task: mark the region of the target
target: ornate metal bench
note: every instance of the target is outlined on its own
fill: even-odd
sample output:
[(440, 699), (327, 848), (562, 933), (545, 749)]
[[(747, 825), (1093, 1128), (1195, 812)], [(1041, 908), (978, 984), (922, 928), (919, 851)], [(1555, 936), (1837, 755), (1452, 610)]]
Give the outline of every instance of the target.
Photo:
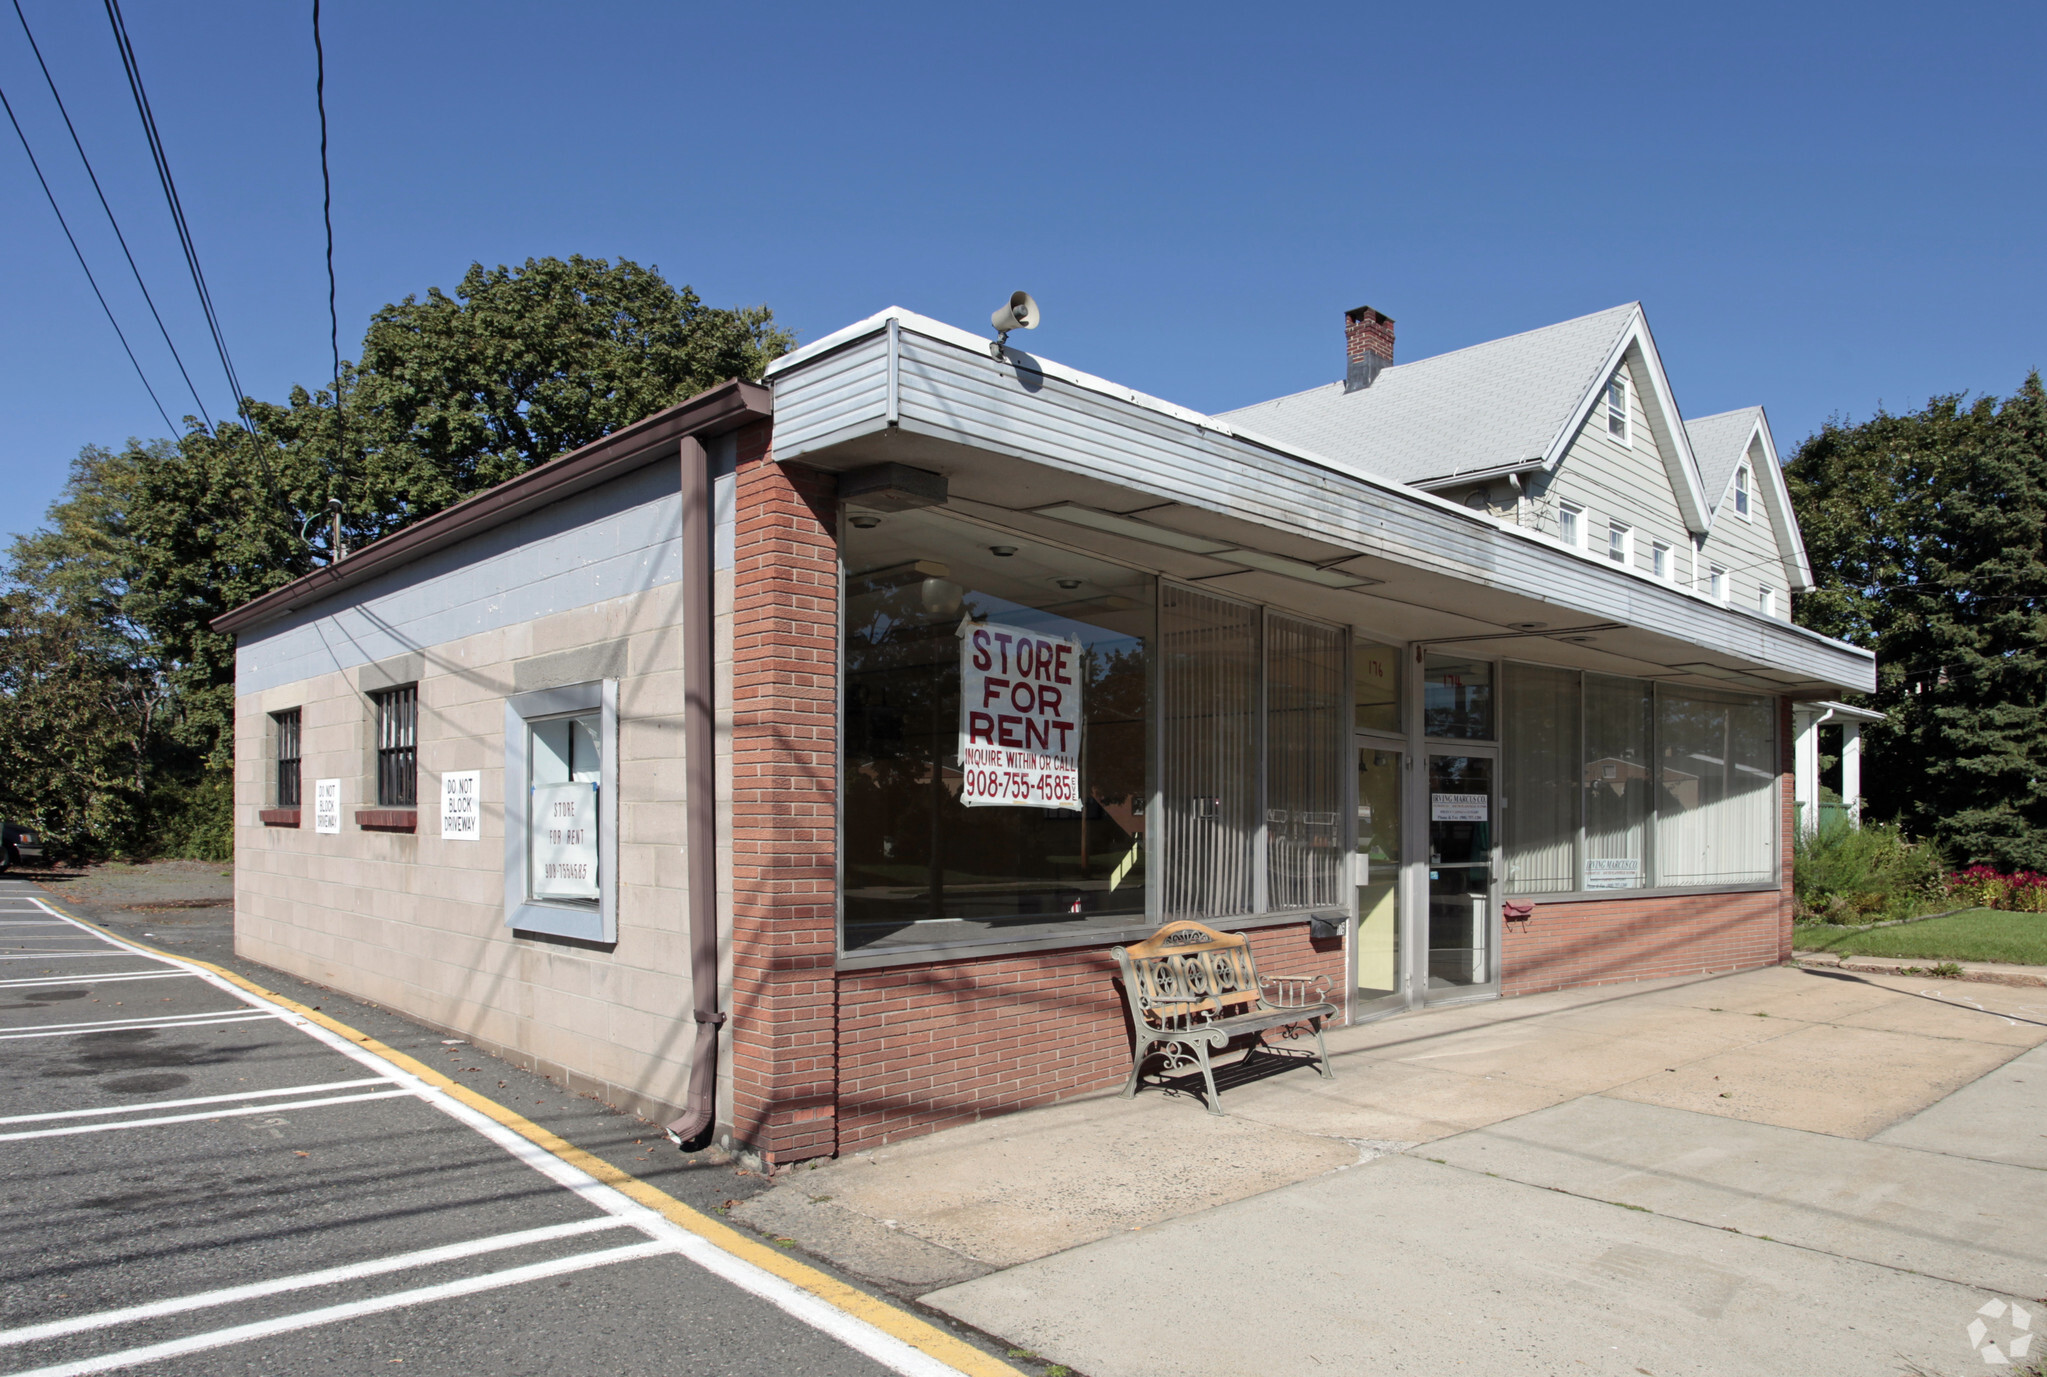
[[(1322, 1021), (1338, 1013), (1334, 1003), (1309, 1001), (1312, 994), (1326, 994), (1329, 977), (1258, 977), (1247, 936), (1227, 935), (1188, 919), (1168, 923), (1142, 943), (1112, 949), (1122, 973), (1135, 1033), (1132, 1068), (1122, 1095), (1135, 1096), (1144, 1064), (1156, 1052), (1164, 1057), (1162, 1074), (1195, 1064), (1204, 1078), (1209, 1113), (1221, 1115), (1209, 1052), (1222, 1052), (1235, 1038), (1250, 1035), (1258, 1039), (1245, 1058), (1265, 1047), (1263, 1032), (1277, 1028), (1289, 1039), (1311, 1032), (1316, 1042), (1319, 1075), (1333, 1079), (1322, 1035)], [(1265, 987), (1275, 986), (1282, 1002), (1267, 1000)]]

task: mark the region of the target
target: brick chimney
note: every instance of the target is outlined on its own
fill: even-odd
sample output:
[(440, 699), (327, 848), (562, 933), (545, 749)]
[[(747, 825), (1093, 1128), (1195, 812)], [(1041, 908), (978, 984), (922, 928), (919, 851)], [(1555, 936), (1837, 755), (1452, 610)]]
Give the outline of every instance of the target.
[(1369, 387), (1381, 369), (1392, 365), (1394, 358), (1394, 320), (1367, 305), (1346, 312), (1347, 372), (1345, 382), (1346, 393)]

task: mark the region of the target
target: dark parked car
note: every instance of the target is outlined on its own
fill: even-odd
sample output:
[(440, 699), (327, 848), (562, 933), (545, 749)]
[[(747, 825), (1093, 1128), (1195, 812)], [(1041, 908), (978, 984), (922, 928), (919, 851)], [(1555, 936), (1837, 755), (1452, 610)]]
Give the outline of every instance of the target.
[(17, 864), (42, 865), (44, 853), (42, 836), (34, 831), (10, 823), (0, 827), (0, 873)]

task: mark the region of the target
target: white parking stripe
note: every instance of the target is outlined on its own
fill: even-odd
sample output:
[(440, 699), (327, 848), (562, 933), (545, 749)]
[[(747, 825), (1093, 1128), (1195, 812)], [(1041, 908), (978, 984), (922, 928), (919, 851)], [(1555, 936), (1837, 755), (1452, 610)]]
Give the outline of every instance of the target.
[(144, 1118), (132, 1120), (70, 1125), (0, 1134), (0, 1142), (15, 1141), (113, 1131), (152, 1126), (229, 1118), (413, 1095), (413, 1091), (403, 1088), (386, 1091), (294, 1101), (279, 1102), (187, 1114)]
[[(420, 1098), (504, 1150), (507, 1154), (606, 1213), (621, 1218), (726, 1281), (765, 1300), (800, 1321), (816, 1328), (904, 1377), (958, 1377), (958, 1370), (874, 1325), (687, 1230), (445, 1092), (324, 1027), (290, 1013), (212, 972), (97, 933), (118, 949), (184, 969), (255, 1008), (272, 1011), (316, 1041), (400, 1085), (411, 1087)], [(11, 1377), (61, 1377), (110, 1370), (105, 1366), (63, 1366)], [(75, 923), (60, 911), (36, 898), (43, 911)], [(116, 1356), (115, 1367), (149, 1359)]]
[(284, 1014), (244, 1013), (237, 1012), (214, 1016), (194, 1015), (177, 1022), (108, 1021), (88, 1024), (62, 1026), (42, 1031), (19, 1031), (0, 1033), (0, 1040), (14, 1040), (31, 1038), (87, 1036), (95, 1033), (115, 1031), (161, 1030), (232, 1023), (244, 1023), (284, 1018)]
[(48, 978), (0, 979), (0, 990), (58, 986), (76, 986), (82, 984), (100, 984), (122, 981), (191, 978), (189, 972), (177, 971), (156, 972), (118, 972), (110, 974), (93, 973), (68, 979)]
[(373, 1077), (360, 1079), (174, 1100), (39, 1113), (0, 1118), (0, 1124), (39, 1122), (131, 1112), (139, 1108), (153, 1110), (190, 1107), (194, 1105), (233, 1102), (251, 1099), (313, 1094), (330, 1091), (391, 1084), (387, 1078)]
[(0, 1347), (13, 1346), (98, 1329), (413, 1269), (625, 1227), (628, 1222), (608, 1215), (592, 1219), (502, 1234), (267, 1281), (226, 1288), (0, 1332)]
[(253, 1017), (258, 1012), (246, 1009), (223, 1009), (148, 1016), (130, 1016), (63, 1024), (51, 1024), (18, 1031), (88, 1030), (116, 1025), (142, 1027), (160, 1023), (179, 1022), (194, 1019), (211, 1019), (221, 1017)]
[(676, 1250), (668, 1244), (650, 1242), (593, 1252), (368, 1299), (191, 1336), (87, 1359), (16, 1373), (13, 1377), (78, 1377), (189, 1354), (402, 1308), (470, 1295), (594, 1268), (672, 1253)]
[[(61, 925), (58, 920), (50, 919), (34, 919), (32, 920), (0, 920), (0, 927), (40, 927)], [(0, 910), (0, 912), (8, 912), (14, 910)]]
[[(116, 948), (103, 951), (80, 951), (44, 952), (6, 955), (0, 956), (0, 960), (74, 959), (85, 958), (109, 958), (121, 954), (128, 954), (132, 949)], [(149, 960), (160, 960), (146, 953), (135, 951), (131, 953)]]

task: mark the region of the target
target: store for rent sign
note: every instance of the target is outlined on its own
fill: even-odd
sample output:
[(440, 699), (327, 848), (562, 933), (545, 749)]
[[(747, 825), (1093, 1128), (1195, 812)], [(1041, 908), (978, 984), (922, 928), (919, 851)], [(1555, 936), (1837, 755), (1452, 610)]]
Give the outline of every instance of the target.
[(588, 781), (533, 786), (530, 849), (532, 868), (529, 891), (534, 898), (591, 900), (599, 897), (597, 839), (598, 835), (597, 784)]
[(967, 806), (1035, 806), (1080, 810), (1078, 757), (1081, 743), (1081, 643), (1011, 626), (968, 622), (961, 625), (962, 688), (959, 754), (964, 776), (960, 801)]

